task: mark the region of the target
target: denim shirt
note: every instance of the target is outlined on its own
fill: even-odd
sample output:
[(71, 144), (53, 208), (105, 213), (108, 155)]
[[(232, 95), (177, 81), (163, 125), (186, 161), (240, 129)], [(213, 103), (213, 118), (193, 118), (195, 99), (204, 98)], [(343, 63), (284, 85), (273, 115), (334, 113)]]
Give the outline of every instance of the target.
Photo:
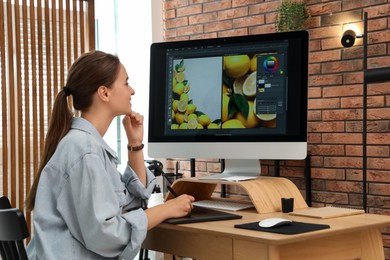
[(64, 259), (68, 260), (93, 259), (133, 259), (138, 252), (147, 232), (147, 216), (141, 207), (151, 195), (156, 181), (155, 177), (147, 168), (147, 183), (146, 187), (139, 181), (138, 177), (128, 165), (123, 175), (118, 172), (116, 167), (118, 162), (117, 155), (105, 142), (93, 125), (83, 118), (73, 118), (71, 128), (67, 135), (61, 140), (55, 152), (43, 170), (39, 182), (33, 214), (33, 236), (27, 247), (28, 256), (30, 260), (40, 259), (55, 260)]

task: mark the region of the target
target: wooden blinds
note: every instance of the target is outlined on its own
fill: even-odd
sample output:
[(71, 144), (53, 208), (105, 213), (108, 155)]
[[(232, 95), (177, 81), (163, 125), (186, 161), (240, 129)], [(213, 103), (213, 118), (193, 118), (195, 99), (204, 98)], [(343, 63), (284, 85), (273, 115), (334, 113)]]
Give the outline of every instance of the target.
[[(13, 206), (24, 210), (24, 201), (32, 183), (33, 177), (36, 172), (44, 142), (53, 103), (56, 95), (64, 85), (68, 68), (80, 54), (94, 48), (94, 1), (72, 0), (0, 0), (0, 90), (1, 118), (0, 147), (2, 154), (0, 161), (2, 170), (0, 174), (0, 195), (4, 194), (9, 197)], [(30, 217), (28, 213), (26, 218), (30, 223)]]

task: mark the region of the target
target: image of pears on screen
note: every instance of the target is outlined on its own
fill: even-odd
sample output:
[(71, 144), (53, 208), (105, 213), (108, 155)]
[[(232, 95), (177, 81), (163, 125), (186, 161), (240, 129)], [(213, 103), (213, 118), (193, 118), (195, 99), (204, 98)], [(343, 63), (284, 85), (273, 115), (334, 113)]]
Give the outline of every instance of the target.
[(173, 93), (172, 108), (172, 120), (171, 129), (204, 129), (219, 128), (219, 121), (212, 122), (208, 115), (198, 110), (196, 105), (191, 98), (190, 90), (191, 90), (190, 82), (186, 79), (184, 62), (182, 59), (179, 63), (174, 66), (172, 88)]
[(222, 128), (257, 128), (261, 127), (270, 128), (276, 128), (276, 114), (261, 114), (256, 113), (256, 97), (261, 97), (262, 88), (258, 87), (258, 81), (262, 81), (258, 76), (258, 66), (257, 57), (263, 54), (254, 54), (250, 55), (246, 54), (241, 54), (239, 55), (228, 55), (223, 57), (223, 67), (222, 116)]

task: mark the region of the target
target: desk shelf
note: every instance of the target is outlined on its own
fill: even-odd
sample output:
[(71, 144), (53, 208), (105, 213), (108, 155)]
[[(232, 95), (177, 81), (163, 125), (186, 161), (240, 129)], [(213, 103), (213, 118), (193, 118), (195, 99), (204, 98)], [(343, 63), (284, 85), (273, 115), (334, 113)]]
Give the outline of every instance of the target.
[[(210, 199), (218, 184), (231, 185), (237, 185), (244, 189), (255, 207), (258, 213), (262, 213), (281, 212), (281, 198), (286, 197), (294, 198), (294, 209), (298, 209), (307, 208), (308, 206), (301, 193), (292, 181), (282, 177), (269, 177), (261, 176), (255, 179), (237, 182), (233, 182), (218, 180), (206, 180), (193, 177), (194, 178), (185, 178), (176, 180), (172, 185), (172, 186), (178, 194), (188, 194), (194, 196), (196, 200), (203, 200)], [(168, 193), (166, 199), (167, 200), (174, 198), (172, 194)]]

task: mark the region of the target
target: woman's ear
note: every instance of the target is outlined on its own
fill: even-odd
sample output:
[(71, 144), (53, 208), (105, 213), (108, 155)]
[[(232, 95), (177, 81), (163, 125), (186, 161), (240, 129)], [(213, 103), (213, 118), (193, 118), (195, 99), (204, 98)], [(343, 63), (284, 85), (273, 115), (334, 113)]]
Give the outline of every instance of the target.
[(101, 100), (106, 102), (109, 101), (109, 92), (107, 87), (102, 85), (98, 88), (97, 93), (98, 96)]

